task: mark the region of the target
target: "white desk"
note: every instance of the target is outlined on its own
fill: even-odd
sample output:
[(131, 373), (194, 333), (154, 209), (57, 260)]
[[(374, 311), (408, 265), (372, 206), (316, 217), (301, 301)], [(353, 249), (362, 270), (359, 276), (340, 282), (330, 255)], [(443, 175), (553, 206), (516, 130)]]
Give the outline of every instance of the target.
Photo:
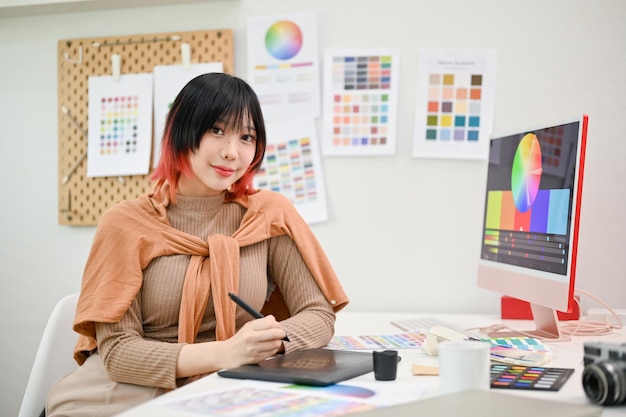
[[(574, 368), (575, 372), (558, 392), (548, 391), (501, 390), (506, 393), (576, 404), (588, 404), (582, 385), (583, 355), (583, 342), (597, 340), (615, 343), (626, 343), (626, 331), (621, 329), (608, 336), (574, 337), (568, 342), (546, 343), (553, 352), (553, 360), (544, 366), (567, 368)], [(414, 316), (416, 315), (397, 313), (362, 313), (345, 310), (337, 315), (336, 335), (368, 335), (401, 333), (401, 330), (390, 324), (390, 320)], [(412, 364), (438, 366), (438, 357), (428, 356), (419, 349), (403, 349), (398, 352), (402, 358), (398, 368), (397, 380), (400, 384), (413, 383), (417, 385), (428, 384), (423, 398), (439, 395), (438, 376), (412, 376)], [(240, 380), (219, 377), (213, 374), (167, 394), (169, 398), (214, 390), (239, 384)], [(483, 327), (502, 322), (498, 316), (472, 315), (456, 315), (436, 315), (436, 317), (461, 328)], [(117, 417), (170, 417), (177, 414), (160, 408), (151, 401), (122, 413)], [(603, 416), (626, 416), (626, 405), (618, 407), (605, 407)], [(530, 321), (506, 321), (513, 329), (527, 330), (533, 327)], [(375, 381), (373, 372), (356, 378), (365, 381), (374, 381), (381, 384), (391, 384), (395, 382)]]

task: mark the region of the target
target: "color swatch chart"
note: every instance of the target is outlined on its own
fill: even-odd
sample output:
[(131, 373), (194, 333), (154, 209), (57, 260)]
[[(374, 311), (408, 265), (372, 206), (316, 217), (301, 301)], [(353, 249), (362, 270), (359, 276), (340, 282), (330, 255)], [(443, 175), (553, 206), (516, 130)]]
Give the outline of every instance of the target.
[(88, 91), (89, 95), (87, 177), (107, 176), (140, 175), (148, 173), (150, 166), (151, 147), (153, 134), (152, 130), (153, 112), (153, 73), (126, 74), (117, 79), (111, 76), (90, 76), (88, 82)]
[(420, 157), (485, 159), (488, 155), (490, 134), (492, 129), (495, 92), (496, 51), (487, 49), (445, 49), (421, 48), (419, 52), (417, 82), (417, 101), (415, 111), (415, 123), (413, 156)]
[(426, 336), (423, 332), (407, 332), (407, 333), (383, 335), (338, 336), (334, 336), (326, 347), (327, 349), (338, 350), (355, 350), (378, 349), (403, 349), (420, 348)]
[(519, 349), (533, 351), (544, 351), (548, 350), (538, 339), (530, 337), (503, 337), (499, 338), (494, 338), (482, 339), (488, 342), (494, 347), (506, 347)]
[(533, 390), (558, 391), (567, 381), (573, 373), (575, 369), (565, 368), (555, 368), (536, 366), (535, 367), (514, 365), (492, 364), (490, 371), (491, 388)]
[(279, 192), (288, 197), (293, 203), (304, 203), (318, 200), (318, 191), (316, 185), (316, 172), (312, 157), (311, 138), (294, 139), (284, 142), (267, 144), (264, 160), (261, 167), (255, 177), (256, 188), (267, 189)]
[(113, 155), (121, 153), (128, 154), (137, 152), (138, 121), (139, 115), (138, 109), (139, 103), (139, 97), (135, 95), (127, 96), (102, 97), (100, 101), (100, 155)]
[(361, 54), (328, 56), (326, 61), (325, 130), (326, 135), (324, 154), (387, 154), (395, 152), (395, 90), (397, 67), (396, 59), (393, 55)]
[(425, 139), (435, 141), (478, 141), (481, 123), (482, 74), (474, 74), (434, 73), (429, 75), (428, 102), (427, 107)]

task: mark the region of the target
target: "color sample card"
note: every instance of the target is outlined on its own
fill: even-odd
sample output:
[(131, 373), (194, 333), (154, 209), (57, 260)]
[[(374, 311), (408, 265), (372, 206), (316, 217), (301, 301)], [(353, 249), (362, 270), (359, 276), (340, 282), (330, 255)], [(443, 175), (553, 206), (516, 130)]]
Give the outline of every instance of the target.
[(486, 159), (488, 155), (489, 143), (489, 136), (492, 132), (496, 74), (496, 50), (430, 49), (426, 48), (419, 51), (418, 83), (413, 153), (414, 157)]
[(324, 60), (324, 134), (322, 150), (325, 155), (387, 155), (394, 154), (396, 150), (396, 129), (399, 61), (398, 49), (389, 49), (360, 49), (352, 50), (326, 49)]
[(301, 13), (281, 16), (259, 17), (251, 17), (247, 21), (248, 80), (258, 95), (266, 121), (307, 117), (316, 118), (320, 116), (320, 83), (316, 14)]
[(160, 158), (161, 142), (166, 118), (169, 111), (174, 100), (180, 91), (191, 79), (204, 73), (223, 72), (223, 63), (219, 62), (194, 64), (188, 66), (182, 65), (160, 65), (154, 66), (154, 128), (153, 155), (152, 166), (156, 167)]
[(525, 350), (538, 351), (545, 351), (549, 350), (537, 339), (532, 337), (503, 337), (497, 338), (493, 338), (483, 339), (483, 341), (489, 342), (493, 347), (500, 346), (513, 348)]
[(426, 336), (424, 332), (407, 332), (407, 333), (383, 335), (338, 336), (334, 336), (326, 347), (327, 349), (342, 350), (355, 350), (378, 349), (403, 349), (420, 348)]
[(317, 136), (313, 118), (286, 122), (266, 122), (267, 138), (267, 144), (263, 162), (254, 179), (255, 188), (272, 190), (281, 193), (290, 199), (308, 224), (326, 221), (328, 217), (327, 211), (325, 186)]
[(88, 149), (87, 176), (92, 177), (132, 175), (141, 175), (149, 173), (152, 138), (153, 80), (152, 73), (123, 75), (118, 79), (111, 76), (93, 76), (88, 79), (89, 100)]
[(536, 366), (504, 365), (503, 364), (492, 364), (490, 370), (491, 388), (532, 390), (558, 391), (567, 381), (574, 372), (574, 369), (566, 368), (555, 368)]

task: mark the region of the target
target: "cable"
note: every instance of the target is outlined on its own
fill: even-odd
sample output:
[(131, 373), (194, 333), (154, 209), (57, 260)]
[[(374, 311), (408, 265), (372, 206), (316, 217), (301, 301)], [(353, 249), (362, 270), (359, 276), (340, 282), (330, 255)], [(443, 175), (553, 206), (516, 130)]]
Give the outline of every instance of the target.
[[(558, 322), (558, 326), (561, 333), (570, 336), (598, 336), (611, 334), (614, 330), (623, 328), (623, 324), (618, 314), (613, 309), (600, 299), (589, 292), (579, 289), (575, 289), (575, 292), (585, 295), (595, 300), (607, 309), (616, 319), (618, 324), (614, 324), (607, 318), (605, 322), (599, 321), (579, 320), (564, 322)], [(495, 324), (490, 326), (477, 329), (482, 333), (496, 332), (502, 330), (508, 330), (523, 336), (530, 337), (547, 342), (553, 341), (551, 339), (539, 337), (536, 335), (515, 329), (503, 324)], [(574, 296), (574, 300), (578, 305), (580, 310), (582, 310), (579, 300)]]
[[(600, 299), (589, 292), (579, 289), (575, 289), (576, 292), (583, 294), (592, 298), (606, 308), (616, 319), (618, 324), (614, 324), (607, 318), (605, 322), (599, 321), (580, 320), (561, 323), (559, 325), (560, 330), (565, 334), (572, 335), (590, 336), (591, 335), (604, 335), (611, 334), (613, 330), (623, 328), (623, 324), (618, 314), (613, 309)], [(580, 308), (580, 303), (575, 297), (574, 299)]]

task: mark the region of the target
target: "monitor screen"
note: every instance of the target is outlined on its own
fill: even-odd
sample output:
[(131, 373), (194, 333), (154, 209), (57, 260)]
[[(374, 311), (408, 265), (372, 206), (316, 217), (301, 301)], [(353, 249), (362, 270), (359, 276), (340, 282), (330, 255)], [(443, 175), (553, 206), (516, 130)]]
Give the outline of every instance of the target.
[(567, 311), (573, 307), (577, 247), (587, 126), (588, 116), (582, 115), (576, 118), (499, 135), (493, 135), (490, 142), (478, 278), (478, 286), (530, 302), (538, 334), (542, 337), (559, 338), (556, 311)]

